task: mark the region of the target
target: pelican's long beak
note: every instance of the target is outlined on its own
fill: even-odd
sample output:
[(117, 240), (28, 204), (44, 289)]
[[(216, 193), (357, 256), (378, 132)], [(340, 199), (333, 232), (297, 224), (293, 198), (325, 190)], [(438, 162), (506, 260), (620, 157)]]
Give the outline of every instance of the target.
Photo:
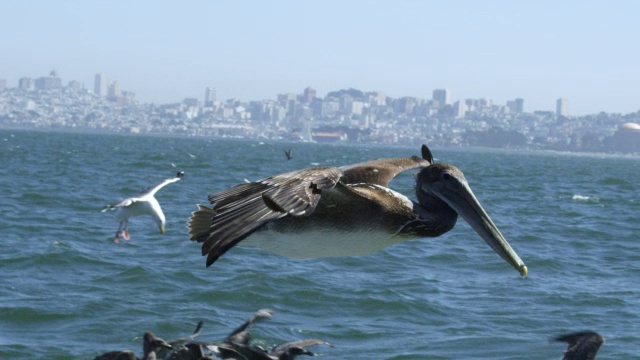
[(160, 232), (163, 236), (165, 234), (165, 230), (164, 226), (160, 226)]
[(465, 180), (458, 179), (455, 188), (451, 187), (447, 187), (441, 190), (440, 198), (444, 201), (460, 215), (482, 238), (496, 253), (519, 272), (523, 278), (527, 276), (528, 270), (526, 266), (504, 237), (480, 204)]

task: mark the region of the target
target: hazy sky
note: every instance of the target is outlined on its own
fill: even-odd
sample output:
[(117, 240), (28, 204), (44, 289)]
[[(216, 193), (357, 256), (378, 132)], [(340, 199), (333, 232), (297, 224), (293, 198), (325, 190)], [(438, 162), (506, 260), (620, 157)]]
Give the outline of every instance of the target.
[(640, 1), (497, 1), (487, 0), (449, 1), (352, 0), (328, 1), (130, 1), (63, 1), (1, 0), (0, 5), (0, 74), (13, 88), (21, 76), (36, 77), (47, 75), (54, 67), (65, 84), (76, 79), (92, 90), (96, 72), (104, 73), (110, 81), (117, 80), (122, 89), (134, 91), (142, 102), (177, 102), (188, 96), (203, 99), (205, 86), (216, 87), (219, 99), (237, 98), (243, 100), (274, 99), (278, 93), (301, 93), (306, 86), (315, 87), (320, 97), (333, 90), (352, 87), (365, 91), (379, 90), (392, 97), (411, 96), (430, 99), (434, 88), (448, 88), (454, 100), (485, 97), (500, 105), (517, 97), (525, 98), (525, 111), (554, 110), (557, 97), (567, 97), (570, 115), (581, 115), (602, 111), (628, 113), (640, 110)]

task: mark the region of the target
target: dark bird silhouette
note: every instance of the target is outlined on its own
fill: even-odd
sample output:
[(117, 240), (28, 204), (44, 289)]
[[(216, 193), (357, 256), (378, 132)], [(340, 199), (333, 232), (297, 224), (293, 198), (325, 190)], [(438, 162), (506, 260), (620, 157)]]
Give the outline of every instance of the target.
[[(202, 243), (202, 256), (207, 255), (207, 267), (241, 241), (248, 245), (257, 246), (278, 254), (295, 258), (360, 255), (370, 253), (403, 241), (420, 238), (440, 236), (453, 228), (459, 215), (466, 220), (488, 245), (523, 276), (527, 275), (527, 267), (511, 247), (475, 197), (462, 172), (452, 164), (434, 163), (430, 150), (423, 144), (421, 157), (379, 159), (342, 167), (323, 167), (307, 168), (269, 177), (259, 181), (242, 184), (209, 196), (213, 209), (200, 205), (198, 210), (192, 213), (188, 226), (191, 239)], [(417, 202), (388, 188), (388, 184), (398, 173), (418, 168), (415, 185)]]
[(292, 153), (292, 149), (288, 148), (290, 149), (284, 150), (285, 155), (287, 159), (287, 160), (291, 160), (293, 157)]
[(165, 341), (172, 347), (170, 348), (160, 349), (157, 353), (159, 358), (174, 360), (198, 360), (204, 358), (206, 358), (199, 344), (191, 343), (202, 331), (203, 322), (199, 321), (195, 329), (192, 334), (187, 336), (173, 339)]
[(161, 234), (165, 234), (165, 227), (166, 219), (161, 207), (155, 197), (156, 192), (168, 184), (181, 180), (184, 176), (184, 172), (180, 171), (174, 177), (166, 179), (161, 183), (142, 192), (138, 196), (125, 199), (114, 205), (109, 205), (101, 211), (104, 212), (110, 210), (117, 210), (116, 220), (120, 223), (114, 238), (114, 242), (119, 243), (121, 235), (127, 242), (130, 238), (128, 230), (128, 224), (129, 218), (144, 215), (150, 215), (157, 224)]
[[(157, 360), (156, 352), (162, 348), (172, 348), (169, 344), (163, 340), (154, 336), (153, 332), (146, 332), (143, 337), (143, 355), (142, 360)], [(111, 351), (95, 357), (94, 360), (139, 360), (132, 351), (128, 350), (122, 351)]]
[(333, 346), (328, 342), (317, 339), (307, 339), (305, 340), (293, 341), (284, 343), (276, 346), (269, 352), (269, 356), (275, 359), (282, 360), (293, 360), (296, 356), (301, 355), (308, 355), (312, 356), (316, 355), (305, 348), (316, 345), (322, 345)]
[(552, 339), (552, 340), (560, 342), (566, 342), (568, 345), (567, 349), (564, 354), (563, 360), (592, 360), (596, 358), (596, 355), (599, 349), (604, 342), (604, 337), (597, 333), (592, 331), (581, 331), (558, 336)]
[(230, 334), (223, 343), (210, 344), (209, 348), (213, 349), (215, 354), (222, 359), (251, 360), (292, 360), (299, 355), (313, 355), (315, 354), (305, 349), (307, 347), (324, 344), (324, 345), (333, 346), (324, 340), (313, 339), (301, 340), (288, 342), (275, 346), (269, 352), (259, 346), (250, 345), (251, 335), (248, 330), (250, 326), (261, 320), (271, 318), (273, 314), (271, 310), (263, 309), (255, 313), (250, 319), (234, 330)]

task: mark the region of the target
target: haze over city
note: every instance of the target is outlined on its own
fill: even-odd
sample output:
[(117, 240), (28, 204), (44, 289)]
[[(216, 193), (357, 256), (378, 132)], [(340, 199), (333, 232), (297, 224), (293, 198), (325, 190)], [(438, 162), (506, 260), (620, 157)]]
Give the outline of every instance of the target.
[(629, 1), (604, 2), (566, 1), (507, 2), (503, 1), (339, 1), (311, 2), (277, 1), (273, 2), (189, 1), (178, 2), (155, 1), (61, 1), (57, 2), (8, 0), (0, 3), (2, 42), (0, 77), (13, 87), (22, 76), (39, 77), (55, 69), (63, 80), (78, 80), (91, 90), (95, 73), (102, 73), (134, 93), (140, 101), (163, 103), (180, 101), (186, 97), (202, 98), (205, 87), (216, 87), (218, 98), (263, 99), (313, 86), (322, 95), (334, 90), (353, 87), (366, 91), (379, 90), (392, 97), (411, 96), (430, 98), (433, 88), (447, 88), (454, 100), (469, 98), (488, 98), (500, 103), (515, 98), (524, 98), (527, 111), (554, 109), (556, 99), (563, 97), (568, 100), (570, 115), (594, 114), (600, 111), (630, 113), (640, 109), (637, 93), (640, 76), (636, 63), (638, 56), (636, 18), (640, 10), (640, 3)]

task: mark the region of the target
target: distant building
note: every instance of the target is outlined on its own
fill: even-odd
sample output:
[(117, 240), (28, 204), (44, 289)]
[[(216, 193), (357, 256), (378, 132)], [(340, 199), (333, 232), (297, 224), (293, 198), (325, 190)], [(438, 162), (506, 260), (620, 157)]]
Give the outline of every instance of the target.
[(107, 96), (108, 87), (107, 83), (107, 79), (105, 75), (99, 73), (95, 75), (94, 82), (94, 93), (99, 96), (103, 97)]
[(509, 110), (510, 113), (520, 114), (524, 113), (524, 99), (520, 98), (516, 98), (516, 99), (511, 101), (507, 101), (506, 106)]
[(33, 80), (33, 79), (27, 77), (23, 77), (19, 79), (18, 87), (22, 90), (28, 90), (28, 91), (36, 89), (35, 88), (35, 84)]
[(117, 100), (121, 95), (121, 90), (119, 84), (115, 80), (108, 88), (108, 99), (113, 100)]
[(626, 152), (631, 152), (640, 153), (640, 124), (634, 123), (629, 122), (619, 126), (618, 130), (615, 133), (612, 138), (613, 139), (612, 144), (615, 150)]
[(316, 97), (316, 90), (310, 87), (308, 87), (304, 89), (302, 102), (305, 103), (310, 103), (314, 101)]
[(438, 102), (440, 106), (440, 107), (444, 107), (450, 103), (450, 94), (448, 90), (444, 89), (436, 89), (434, 90), (433, 91), (433, 100)]
[(197, 107), (199, 106), (199, 102), (197, 98), (186, 98), (181, 102), (185, 105), (191, 107)]
[(417, 102), (417, 99), (413, 97), (404, 97), (397, 99), (394, 103), (394, 110), (396, 113), (403, 114), (412, 114)]
[(82, 87), (81, 83), (75, 80), (70, 80), (67, 87), (72, 90), (78, 92), (82, 89)]
[(568, 107), (566, 98), (561, 97), (557, 99), (556, 104), (556, 115), (559, 116), (568, 116)]
[(206, 87), (205, 89), (204, 106), (207, 107), (211, 107), (216, 100), (217, 96), (215, 88)]
[(39, 90), (45, 90), (58, 89), (62, 88), (62, 80), (57, 76), (57, 72), (54, 70), (52, 70), (49, 75), (49, 76), (37, 78), (35, 81), (35, 88)]
[(378, 92), (374, 92), (373, 95), (372, 102), (377, 106), (385, 106), (386, 104), (386, 96), (383, 92), (377, 91)]
[(453, 111), (455, 118), (460, 119), (460, 118), (464, 118), (466, 114), (466, 108), (467, 108), (465, 103), (461, 101), (456, 101), (453, 105)]

